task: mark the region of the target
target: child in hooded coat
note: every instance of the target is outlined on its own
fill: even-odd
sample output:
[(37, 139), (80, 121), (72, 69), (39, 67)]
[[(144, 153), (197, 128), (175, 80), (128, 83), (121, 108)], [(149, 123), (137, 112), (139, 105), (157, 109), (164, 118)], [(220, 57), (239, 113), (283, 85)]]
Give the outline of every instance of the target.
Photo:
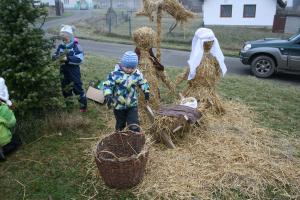
[(5, 160), (5, 156), (11, 152), (17, 149), (17, 147), (21, 144), (21, 140), (20, 139), (16, 134), (12, 134), (11, 129), (15, 126), (16, 122), (16, 119), (13, 112), (8, 106), (12, 106), (12, 102), (9, 100), (9, 96), (7, 88), (5, 84), (5, 80), (1, 77), (0, 78), (0, 161), (1, 161)]
[(144, 93), (146, 103), (149, 101), (149, 86), (148, 82), (144, 79), (142, 73), (136, 68), (138, 64), (138, 58), (137, 54), (131, 51), (127, 51), (123, 56), (120, 63), (115, 66), (115, 70), (111, 72), (108, 76), (107, 81), (104, 82), (104, 93), (107, 104), (109, 108), (113, 107), (116, 121), (116, 125), (115, 127), (117, 131), (122, 131), (126, 126), (129, 126), (129, 129), (135, 132), (140, 132), (139, 126), (134, 126), (134, 124), (139, 125), (138, 112), (138, 98), (137, 89), (139, 86)]
[(75, 95), (79, 95), (80, 111), (85, 112), (87, 108), (87, 100), (85, 92), (82, 86), (81, 76), (80, 69), (80, 65), (84, 59), (84, 55), (83, 51), (78, 43), (78, 39), (74, 37), (73, 31), (73, 27), (68, 25), (63, 25), (60, 31), (60, 36), (62, 37), (63, 43), (59, 45), (56, 51), (53, 56), (53, 60), (59, 59), (62, 64), (60, 70), (60, 72), (63, 76), (61, 83), (64, 98), (67, 98), (71, 96), (75, 93)]

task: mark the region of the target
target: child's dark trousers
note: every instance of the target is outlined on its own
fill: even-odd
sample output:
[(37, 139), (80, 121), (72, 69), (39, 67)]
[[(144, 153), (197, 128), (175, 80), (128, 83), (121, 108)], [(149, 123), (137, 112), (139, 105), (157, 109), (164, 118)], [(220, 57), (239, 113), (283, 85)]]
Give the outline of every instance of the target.
[(138, 108), (136, 107), (132, 107), (127, 109), (122, 110), (118, 110), (114, 109), (114, 113), (116, 121), (116, 125), (115, 128), (117, 131), (121, 131), (127, 126), (125, 125), (129, 126), (129, 130), (136, 132), (140, 132), (140, 128), (139, 127), (134, 125), (134, 124), (139, 125), (138, 112)]
[(61, 84), (62, 86), (63, 95), (65, 98), (69, 97), (73, 95), (73, 91), (75, 94), (75, 95), (79, 95), (79, 99), (80, 107), (81, 108), (85, 109), (87, 106), (87, 99), (84, 91), (82, 87), (82, 84), (80, 71), (80, 67), (76, 65), (65, 65), (61, 66), (61, 73), (63, 76)]

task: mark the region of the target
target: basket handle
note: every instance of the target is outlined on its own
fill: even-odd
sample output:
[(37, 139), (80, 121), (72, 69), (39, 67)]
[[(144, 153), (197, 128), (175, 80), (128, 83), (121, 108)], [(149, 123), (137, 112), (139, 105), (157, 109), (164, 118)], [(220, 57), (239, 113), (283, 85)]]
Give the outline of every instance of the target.
[(129, 127), (133, 126), (137, 126), (140, 130), (140, 132), (143, 132), (143, 130), (141, 126), (137, 124), (129, 124), (126, 128), (128, 131), (129, 129)]
[(99, 152), (102, 153), (106, 153), (111, 155), (118, 160), (120, 159), (113, 153), (109, 151), (103, 150), (101, 151)]

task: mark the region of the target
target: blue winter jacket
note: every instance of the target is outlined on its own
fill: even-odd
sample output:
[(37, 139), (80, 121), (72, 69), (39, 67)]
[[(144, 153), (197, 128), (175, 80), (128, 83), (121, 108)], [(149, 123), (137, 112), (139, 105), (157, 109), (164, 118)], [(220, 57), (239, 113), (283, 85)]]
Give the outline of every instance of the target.
[(78, 43), (72, 42), (74, 43), (67, 48), (66, 45), (62, 44), (59, 45), (55, 53), (54, 54), (54, 58), (56, 58), (58, 57), (66, 51), (68, 51), (67, 52), (66, 56), (67, 60), (64, 64), (65, 65), (79, 65), (83, 62), (84, 58), (84, 54), (82, 49)]
[(113, 71), (108, 75), (107, 80), (103, 83), (104, 87), (104, 96), (113, 95), (113, 105), (116, 110), (122, 110), (137, 106), (138, 102), (138, 97), (137, 88), (140, 87), (144, 93), (149, 93), (149, 85), (147, 81), (143, 77), (142, 73), (137, 69), (132, 73), (130, 74), (125, 73), (117, 64), (114, 71)]

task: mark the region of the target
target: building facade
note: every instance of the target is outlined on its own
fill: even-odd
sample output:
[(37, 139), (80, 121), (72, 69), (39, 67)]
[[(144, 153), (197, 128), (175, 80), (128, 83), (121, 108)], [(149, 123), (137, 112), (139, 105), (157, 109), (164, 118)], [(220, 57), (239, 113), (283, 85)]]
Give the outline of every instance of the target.
[(276, 13), (277, 6), (285, 6), (284, 1), (274, 0), (228, 0), (204, 0), (203, 9), (203, 19), (205, 25), (221, 25), (244, 26), (257, 26), (272, 27), (274, 18), (274, 16)]
[(62, 0), (65, 9), (89, 9), (93, 8), (93, 1), (91, 0)]

